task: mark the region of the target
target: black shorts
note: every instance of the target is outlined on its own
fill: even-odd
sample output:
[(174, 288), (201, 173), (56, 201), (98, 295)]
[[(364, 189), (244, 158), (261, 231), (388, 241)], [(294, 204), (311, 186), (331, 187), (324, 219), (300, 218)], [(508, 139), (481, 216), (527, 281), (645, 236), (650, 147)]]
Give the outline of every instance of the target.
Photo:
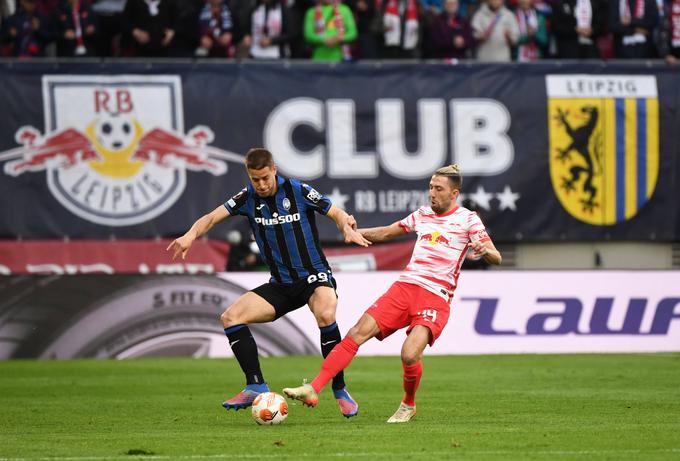
[(277, 319), (301, 307), (306, 304), (316, 288), (321, 286), (325, 286), (336, 289), (337, 285), (335, 279), (329, 275), (326, 280), (321, 280), (317, 277), (297, 280), (291, 284), (283, 284), (271, 282), (262, 285), (250, 291), (263, 298), (274, 307), (276, 314), (275, 318)]

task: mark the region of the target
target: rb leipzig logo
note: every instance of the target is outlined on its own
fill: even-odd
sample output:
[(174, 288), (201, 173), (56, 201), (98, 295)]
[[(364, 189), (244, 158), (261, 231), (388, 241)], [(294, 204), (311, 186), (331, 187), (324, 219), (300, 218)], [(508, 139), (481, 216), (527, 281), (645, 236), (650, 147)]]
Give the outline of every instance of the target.
[(186, 184), (186, 171), (205, 172), (218, 176), (227, 173), (227, 161), (243, 163), (243, 156), (209, 146), (215, 136), (207, 126), (197, 126), (184, 133), (181, 81), (178, 76), (51, 76), (42, 79), (45, 121), (45, 133), (30, 126), (19, 127), (14, 137), (20, 147), (0, 153), (0, 161), (5, 161), (4, 172), (13, 177), (32, 172), (46, 172), (49, 190), (63, 206), (79, 217), (98, 224), (113, 226), (124, 226), (142, 223), (161, 214), (174, 204), (183, 192)]

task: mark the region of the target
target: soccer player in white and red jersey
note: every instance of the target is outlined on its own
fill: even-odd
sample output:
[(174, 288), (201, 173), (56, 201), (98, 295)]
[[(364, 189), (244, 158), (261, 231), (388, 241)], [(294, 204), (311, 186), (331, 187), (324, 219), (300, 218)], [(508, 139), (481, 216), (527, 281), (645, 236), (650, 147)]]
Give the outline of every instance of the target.
[(388, 419), (388, 423), (408, 422), (416, 413), (415, 395), (422, 375), (421, 357), (427, 344), (432, 346), (448, 321), (453, 293), (457, 285), (460, 268), (468, 248), (491, 264), (500, 264), (502, 259), (477, 214), (457, 204), (462, 178), (457, 164), (438, 169), (432, 176), (429, 186), (430, 207), (424, 206), (402, 220), (387, 226), (357, 230), (370, 242), (383, 242), (415, 231), (418, 236), (410, 262), (394, 284), (365, 312), (356, 324), (325, 359), (318, 375), (308, 384), (283, 390), (287, 396), (301, 401), (307, 406), (317, 406), (318, 394), (333, 377), (348, 366), (363, 343), (374, 337), (382, 340), (401, 328), (407, 328), (407, 337), (402, 346), (401, 355), (403, 370), (404, 397), (397, 411)]

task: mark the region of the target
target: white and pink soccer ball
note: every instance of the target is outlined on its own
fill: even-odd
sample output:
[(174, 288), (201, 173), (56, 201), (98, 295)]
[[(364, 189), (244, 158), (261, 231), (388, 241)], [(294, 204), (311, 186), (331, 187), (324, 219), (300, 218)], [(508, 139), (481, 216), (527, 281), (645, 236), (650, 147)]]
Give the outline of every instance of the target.
[(252, 418), (260, 425), (277, 425), (282, 423), (287, 418), (288, 410), (288, 405), (284, 397), (274, 392), (266, 392), (258, 395), (253, 402), (252, 407)]

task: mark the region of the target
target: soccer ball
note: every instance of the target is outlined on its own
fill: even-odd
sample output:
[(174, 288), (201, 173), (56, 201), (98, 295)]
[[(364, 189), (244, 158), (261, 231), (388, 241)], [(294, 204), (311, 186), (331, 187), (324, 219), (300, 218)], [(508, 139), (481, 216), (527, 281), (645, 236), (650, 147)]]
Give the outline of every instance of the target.
[(260, 425), (277, 425), (282, 423), (287, 418), (288, 410), (288, 405), (284, 397), (274, 392), (266, 392), (258, 395), (253, 402), (252, 407), (252, 418)]

